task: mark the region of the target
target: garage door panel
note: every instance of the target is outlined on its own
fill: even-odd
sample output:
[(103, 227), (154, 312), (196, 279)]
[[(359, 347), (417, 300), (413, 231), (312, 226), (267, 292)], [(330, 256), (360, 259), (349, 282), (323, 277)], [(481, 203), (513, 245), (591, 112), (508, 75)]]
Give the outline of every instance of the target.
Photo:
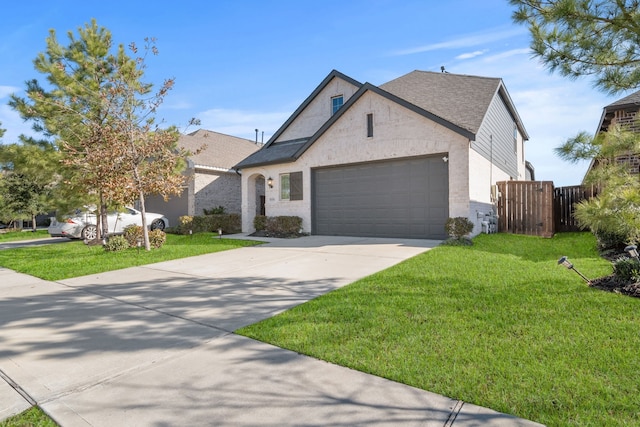
[(439, 156), (413, 159), (403, 159), (366, 164), (352, 165), (313, 170), (313, 219), (312, 232), (316, 234), (390, 237), (445, 238), (444, 225), (448, 216), (448, 165)]

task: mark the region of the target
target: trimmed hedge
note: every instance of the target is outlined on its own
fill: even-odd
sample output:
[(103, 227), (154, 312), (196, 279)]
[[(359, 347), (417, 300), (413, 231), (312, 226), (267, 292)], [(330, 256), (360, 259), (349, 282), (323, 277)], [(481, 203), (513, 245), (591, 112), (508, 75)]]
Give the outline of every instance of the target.
[(302, 218), (295, 216), (277, 216), (273, 217), (266, 217), (264, 230), (268, 236), (283, 237), (298, 236), (301, 234), (302, 222)]
[(302, 218), (295, 216), (277, 216), (275, 217), (268, 217), (265, 230), (270, 233), (278, 234), (291, 235), (296, 235), (300, 233), (302, 226)]
[(214, 215), (194, 216), (182, 216), (179, 218), (180, 224), (166, 231), (176, 234), (189, 234), (190, 229), (193, 233), (208, 232), (216, 232), (221, 228), (224, 234), (233, 234), (241, 232), (241, 218), (239, 214), (218, 214)]
[(253, 222), (255, 230), (258, 231), (264, 231), (266, 228), (267, 221), (267, 217), (264, 215), (256, 215)]

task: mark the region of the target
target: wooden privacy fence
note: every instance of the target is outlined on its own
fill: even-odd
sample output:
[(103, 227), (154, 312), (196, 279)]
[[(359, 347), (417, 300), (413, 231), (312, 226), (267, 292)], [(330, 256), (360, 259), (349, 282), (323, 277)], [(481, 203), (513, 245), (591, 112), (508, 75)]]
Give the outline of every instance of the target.
[(555, 232), (577, 231), (579, 228), (573, 216), (575, 203), (595, 196), (598, 192), (592, 187), (572, 186), (554, 188), (552, 181), (503, 181), (497, 183), (498, 230), (502, 232), (552, 237)]
[(573, 215), (574, 211), (574, 205), (583, 200), (588, 199), (597, 195), (597, 191), (595, 187), (571, 186), (566, 187), (559, 187), (554, 189), (554, 218), (555, 232), (579, 231), (580, 229)]
[(552, 237), (554, 233), (553, 208), (553, 182), (549, 181), (503, 181), (497, 183), (498, 195), (498, 231), (519, 234), (535, 235), (545, 237)]

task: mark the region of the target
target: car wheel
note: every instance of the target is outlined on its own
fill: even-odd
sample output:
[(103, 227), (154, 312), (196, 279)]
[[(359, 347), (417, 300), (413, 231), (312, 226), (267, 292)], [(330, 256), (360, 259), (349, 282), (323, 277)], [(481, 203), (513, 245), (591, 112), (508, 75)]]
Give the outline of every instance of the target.
[(88, 225), (83, 228), (83, 229), (81, 233), (81, 238), (84, 239), (91, 241), (97, 239), (97, 229), (96, 225)]
[(153, 221), (150, 228), (152, 229), (150, 230), (156, 230), (156, 229), (160, 230), (164, 230), (165, 226), (165, 225), (164, 221), (160, 219), (157, 219)]

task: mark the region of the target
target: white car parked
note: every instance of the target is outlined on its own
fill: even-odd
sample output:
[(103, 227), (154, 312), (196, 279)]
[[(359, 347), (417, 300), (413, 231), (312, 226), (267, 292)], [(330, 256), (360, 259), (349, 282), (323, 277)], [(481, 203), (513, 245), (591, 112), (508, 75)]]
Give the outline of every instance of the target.
[[(95, 209), (84, 211), (78, 209), (71, 215), (61, 222), (57, 221), (56, 218), (51, 218), (51, 224), (48, 228), (49, 234), (53, 237), (67, 237), (73, 239), (82, 239), (93, 240), (98, 237), (97, 232)], [(142, 226), (142, 213), (134, 208), (127, 207), (122, 211), (108, 213), (107, 217), (108, 229), (107, 234), (111, 235), (116, 234), (121, 234), (126, 227), (133, 224)], [(169, 222), (167, 218), (161, 214), (146, 212), (146, 220), (147, 224), (151, 230), (158, 229), (163, 230), (169, 226)]]

